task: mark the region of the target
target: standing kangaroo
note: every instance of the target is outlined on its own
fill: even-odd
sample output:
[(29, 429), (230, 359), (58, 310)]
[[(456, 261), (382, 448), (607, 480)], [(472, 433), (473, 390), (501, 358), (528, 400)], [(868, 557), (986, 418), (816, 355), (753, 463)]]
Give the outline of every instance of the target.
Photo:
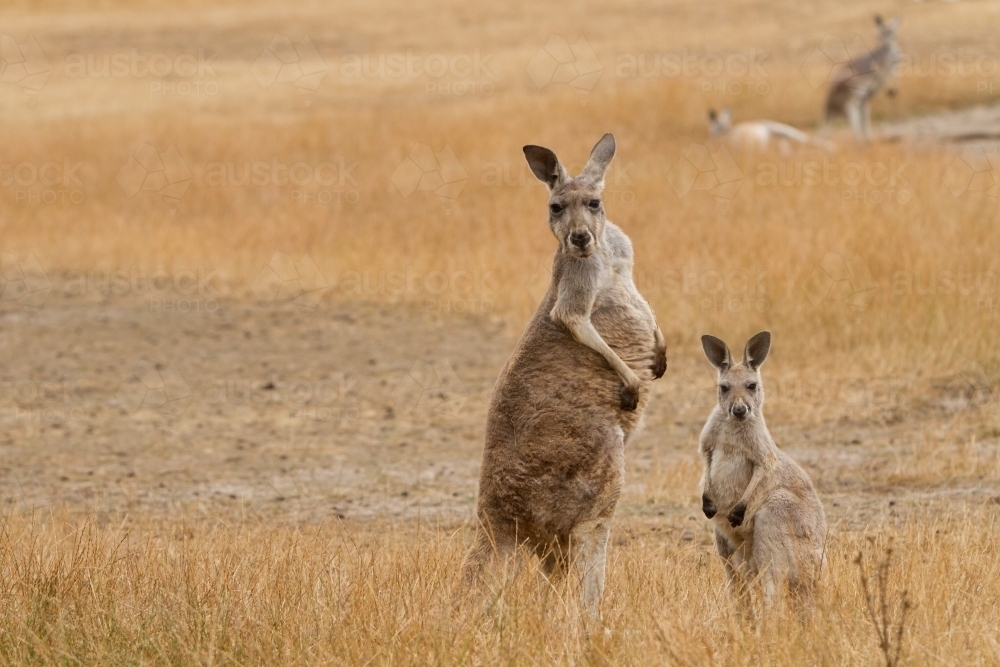
[(572, 179), (550, 149), (528, 145), (523, 150), (533, 173), (549, 187), (548, 223), (558, 242), (548, 292), (497, 379), (489, 408), (477, 504), (478, 532), (463, 569), (467, 582), (479, 580), (487, 566), (525, 546), (540, 557), (545, 574), (560, 574), (572, 565), (581, 579), (583, 603), (595, 615), (603, 592), (608, 536), (624, 478), (624, 448), (638, 428), (649, 397), (649, 383), (666, 372), (666, 345), (650, 308), (632, 281), (633, 252), (629, 238), (606, 218), (602, 194), (605, 172), (615, 153), (615, 139), (608, 133), (594, 147), (584, 171)]
[[(887, 82), (894, 79), (894, 68), (900, 56), (900, 51), (896, 41), (896, 32), (902, 20), (899, 16), (885, 23), (881, 16), (875, 16), (875, 23), (879, 31), (879, 40), (876, 49), (865, 55), (857, 57), (839, 66), (834, 72), (829, 83), (825, 108), (825, 124), (829, 124), (835, 116), (842, 115), (847, 118), (857, 139), (866, 140), (870, 138), (870, 101)], [(887, 94), (893, 97), (896, 93), (895, 85), (887, 87)]]
[(741, 363), (735, 363), (727, 345), (721, 340), (709, 335), (702, 336), (703, 349), (709, 361), (719, 371), (718, 402), (701, 433), (699, 450), (703, 460), (702, 499), (704, 514), (714, 522), (717, 552), (724, 562), (730, 587), (745, 603), (752, 583), (759, 580), (764, 604), (770, 607), (784, 587), (801, 603), (810, 599), (822, 568), (827, 527), (823, 508), (808, 476), (790, 457), (776, 446), (766, 426), (763, 415), (764, 393), (759, 370), (770, 349), (770, 332), (755, 334), (747, 343)]

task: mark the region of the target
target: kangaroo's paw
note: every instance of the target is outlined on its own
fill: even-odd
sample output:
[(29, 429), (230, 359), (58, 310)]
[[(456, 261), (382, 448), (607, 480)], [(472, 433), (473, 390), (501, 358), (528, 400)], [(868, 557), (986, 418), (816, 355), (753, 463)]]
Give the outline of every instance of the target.
[(712, 500), (708, 496), (707, 494), (703, 494), (702, 499), (702, 508), (705, 515), (708, 519), (712, 519), (717, 513), (717, 509)]
[(742, 525), (744, 521), (746, 509), (746, 504), (743, 502), (739, 502), (727, 516), (727, 519), (732, 527), (738, 527)]
[(620, 408), (625, 411), (634, 411), (638, 405), (639, 393), (638, 388), (631, 388), (625, 385), (620, 392)]
[(667, 363), (666, 348), (656, 351), (653, 363), (650, 367), (654, 379), (658, 379), (663, 376), (667, 368)]

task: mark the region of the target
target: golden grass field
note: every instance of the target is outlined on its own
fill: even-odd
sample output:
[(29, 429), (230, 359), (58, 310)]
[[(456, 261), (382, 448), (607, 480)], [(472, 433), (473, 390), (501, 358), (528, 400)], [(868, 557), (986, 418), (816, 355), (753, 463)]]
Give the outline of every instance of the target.
[[(13, 0), (0, 9), (4, 69), (0, 77), (0, 498), (0, 664), (885, 664), (860, 581), (892, 547), (885, 585), (891, 620), (909, 599), (898, 665), (999, 665), (1000, 532), (1000, 210), (998, 196), (999, 3), (651, 2), (536, 4), (221, 1)], [(635, 243), (637, 285), (653, 306), (668, 342), (670, 367), (655, 387), (645, 430), (630, 446), (600, 625), (582, 620), (571, 588), (548, 584), (529, 567), (488, 611), (463, 602), (456, 571), (471, 537), (479, 456), (491, 385), (545, 289), (554, 240), (545, 223), (545, 192), (522, 160), (522, 144), (548, 145), (573, 172), (608, 130), (619, 144), (605, 190), (606, 209)], [(776, 341), (764, 373), (771, 431), (812, 476), (830, 519), (829, 561), (814, 614), (804, 623), (784, 613), (752, 625), (735, 613), (698, 499), (697, 435), (713, 403), (713, 378), (697, 340), (708, 331), (736, 346), (766, 327)], [(826, 134), (839, 148), (743, 153), (707, 138), (706, 109), (731, 107), (737, 121), (766, 117), (817, 132), (825, 79), (837, 55), (873, 45), (873, 12), (902, 16), (900, 94), (874, 102), (875, 142), (859, 146), (842, 125)], [(568, 46), (577, 48), (575, 64), (552, 71)], [(930, 134), (907, 124), (920, 116), (934, 120)]]

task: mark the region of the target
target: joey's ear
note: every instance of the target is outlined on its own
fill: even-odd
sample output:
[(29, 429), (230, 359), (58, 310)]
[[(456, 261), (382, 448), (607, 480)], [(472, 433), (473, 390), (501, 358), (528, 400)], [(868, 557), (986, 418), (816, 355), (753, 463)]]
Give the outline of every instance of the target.
[(601, 138), (593, 148), (588, 162), (580, 176), (585, 177), (594, 181), (598, 187), (603, 187), (604, 183), (604, 175), (614, 156), (616, 147), (615, 139), (612, 134), (608, 133)]
[(771, 334), (767, 331), (762, 331), (755, 335), (748, 341), (744, 351), (743, 362), (756, 371), (764, 362), (768, 354), (771, 341)]
[(887, 23), (886, 26), (890, 31), (895, 32), (901, 24), (903, 19), (902, 16), (896, 16)]
[(725, 342), (716, 337), (707, 334), (702, 336), (702, 342), (704, 353), (711, 364), (720, 371), (727, 371), (733, 364), (733, 360), (729, 349)]
[(708, 111), (708, 117), (710, 121), (714, 122), (717, 118), (717, 114), (715, 109), (711, 107)]
[(546, 184), (550, 191), (560, 184), (569, 180), (569, 176), (554, 153), (550, 149), (533, 145), (523, 146), (523, 151), (530, 168), (537, 178)]
[(882, 27), (884, 23), (883, 17), (879, 14), (876, 14), (874, 18), (875, 25), (878, 27)]

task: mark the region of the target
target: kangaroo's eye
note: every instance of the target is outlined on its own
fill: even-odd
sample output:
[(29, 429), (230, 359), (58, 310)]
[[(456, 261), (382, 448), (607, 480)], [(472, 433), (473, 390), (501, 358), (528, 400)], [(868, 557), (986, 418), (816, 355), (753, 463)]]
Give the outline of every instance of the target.
[(725, 394), (729, 391), (730, 387), (728, 385), (722, 384), (724, 385), (719, 385), (720, 393)]
[(588, 202), (588, 206), (593, 210), (595, 210), (595, 211), (600, 209), (600, 205), (601, 203), (599, 199), (593, 199)]
[(750, 390), (751, 391), (756, 391), (757, 389), (757, 384), (755, 383), (749, 383), (746, 388)]
[(557, 203), (553, 203), (549, 205), (550, 211), (553, 215), (558, 215), (564, 210), (563, 206)]

